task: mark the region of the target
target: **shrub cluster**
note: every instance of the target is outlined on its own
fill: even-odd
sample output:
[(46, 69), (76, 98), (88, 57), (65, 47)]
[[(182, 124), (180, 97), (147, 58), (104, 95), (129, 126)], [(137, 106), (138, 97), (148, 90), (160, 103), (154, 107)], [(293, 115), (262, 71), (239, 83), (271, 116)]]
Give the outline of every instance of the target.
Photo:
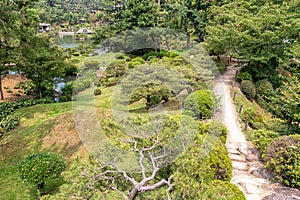
[(133, 68), (140, 65), (145, 64), (145, 63), (144, 59), (140, 57), (135, 57), (137, 58), (132, 59), (130, 63), (128, 65), (129, 68)]
[(15, 128), (19, 125), (20, 121), (20, 120), (19, 116), (13, 115), (13, 112), (21, 108), (43, 103), (54, 103), (54, 100), (47, 98), (43, 99), (37, 99), (31, 100), (33, 99), (25, 100), (27, 99), (22, 99), (16, 102), (6, 102), (0, 103), (0, 138), (3, 134), (3, 132), (7, 132)]
[(277, 176), (282, 183), (288, 186), (299, 188), (300, 186), (300, 135), (292, 135), (288, 136), (283, 136), (278, 138), (271, 143), (267, 149), (264, 159), (266, 163), (266, 167), (270, 170), (277, 174)]
[(245, 80), (253, 81), (252, 75), (247, 72), (241, 72), (236, 76), (236, 80), (240, 83)]
[(244, 94), (247, 98), (252, 99), (256, 97), (256, 87), (254, 83), (252, 81), (248, 80), (243, 80), (241, 83), (241, 89)]
[(38, 153), (30, 155), (20, 162), (18, 169), (20, 178), (27, 184), (31, 184), (39, 188), (43, 188), (46, 181), (50, 179), (52, 179), (59, 178), (66, 167), (65, 159), (58, 154), (48, 152), (46, 153)]
[(216, 105), (216, 100), (213, 94), (210, 90), (199, 90), (189, 95), (186, 99), (184, 103), (184, 110), (188, 110), (194, 113), (195, 116), (199, 119), (207, 119), (211, 117), (214, 109)]

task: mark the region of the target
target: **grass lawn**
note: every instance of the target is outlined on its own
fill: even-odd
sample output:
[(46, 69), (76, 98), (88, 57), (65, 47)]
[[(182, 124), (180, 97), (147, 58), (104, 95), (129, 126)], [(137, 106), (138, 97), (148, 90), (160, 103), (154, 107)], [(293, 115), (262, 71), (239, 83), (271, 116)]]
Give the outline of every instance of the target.
[[(70, 163), (72, 159), (78, 155), (82, 156), (86, 156), (87, 154), (78, 137), (75, 130), (70, 123), (72, 119), (71, 108), (71, 103), (42, 104), (26, 108), (22, 108), (16, 112), (22, 116), (21, 125), (12, 131), (6, 136), (0, 140), (0, 199), (35, 199), (34, 193), (30, 192), (30, 188), (18, 180), (17, 165), (23, 158), (32, 153), (50, 151), (59, 153), (64, 156), (68, 163)], [(52, 184), (48, 184), (50, 191), (52, 186), (60, 181)], [(68, 136), (68, 142), (62, 140)], [(77, 143), (73, 143), (77, 138)]]
[[(0, 199), (37, 199), (36, 195), (32, 191), (29, 186), (22, 183), (18, 178), (17, 166), (20, 161), (28, 155), (37, 152), (55, 152), (60, 154), (67, 160), (67, 167), (75, 157), (87, 158), (88, 152), (82, 143), (75, 128), (72, 109), (72, 102), (65, 103), (43, 104), (18, 109), (15, 113), (21, 116), (21, 124), (15, 129), (6, 134), (0, 141)], [(91, 101), (86, 101), (84, 106), (95, 109), (99, 121), (112, 116), (112, 95), (114, 87), (108, 88), (102, 88), (102, 95), (93, 97)], [(125, 107), (130, 111), (130, 116), (134, 117), (149, 118), (148, 112), (145, 108), (145, 99)], [(56, 187), (63, 183), (63, 180), (58, 180), (45, 185), (45, 191), (51, 193), (55, 192)], [(164, 114), (178, 114), (178, 110), (172, 109)], [(92, 91), (85, 91), (81, 94), (88, 97), (87, 93)], [(161, 113), (160, 109), (157, 113)]]

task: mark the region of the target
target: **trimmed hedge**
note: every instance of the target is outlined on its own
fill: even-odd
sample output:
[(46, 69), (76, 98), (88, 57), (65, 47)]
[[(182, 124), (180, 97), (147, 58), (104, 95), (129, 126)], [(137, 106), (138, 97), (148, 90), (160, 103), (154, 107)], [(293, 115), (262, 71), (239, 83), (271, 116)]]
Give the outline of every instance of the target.
[(211, 117), (213, 112), (213, 110), (216, 106), (216, 100), (213, 94), (210, 90), (199, 90), (189, 95), (186, 99), (184, 103), (184, 109), (192, 111), (198, 119), (207, 119)]
[(27, 184), (31, 184), (39, 188), (43, 188), (44, 184), (47, 180), (52, 179), (58, 178), (61, 176), (61, 172), (63, 172), (66, 168), (66, 163), (63, 157), (62, 157), (58, 154), (48, 152), (46, 153), (38, 153), (30, 155), (20, 162), (19, 167), (18, 165), (18, 170), (20, 178)]
[(255, 84), (251, 81), (247, 80), (243, 80), (241, 83), (241, 89), (244, 94), (247, 98), (252, 99), (256, 97), (256, 88)]
[(298, 188), (300, 187), (300, 135), (291, 135), (289, 136), (283, 136), (278, 138), (271, 143), (267, 149), (264, 159), (266, 163), (266, 168), (277, 174), (277, 176), (282, 183), (287, 186)]
[(242, 191), (240, 190), (239, 190), (238, 186), (226, 181), (215, 180), (208, 184), (204, 184), (201, 192), (200, 197), (202, 199), (209, 199), (228, 200), (230, 199), (235, 200), (246, 200), (246, 199)]

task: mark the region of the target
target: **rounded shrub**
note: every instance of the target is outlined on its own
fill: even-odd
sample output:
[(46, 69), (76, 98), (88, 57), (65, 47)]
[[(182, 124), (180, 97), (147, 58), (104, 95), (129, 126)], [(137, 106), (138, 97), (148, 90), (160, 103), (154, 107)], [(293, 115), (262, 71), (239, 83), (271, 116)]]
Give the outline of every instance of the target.
[(62, 172), (66, 169), (66, 164), (64, 158), (59, 155), (59, 154), (47, 152), (48, 153), (38, 153), (30, 155), (20, 162), (18, 169), (20, 178), (27, 184), (31, 184), (36, 186), (39, 188), (43, 188), (46, 181), (50, 179), (60, 178)]
[(254, 83), (252, 81), (248, 80), (243, 80), (241, 83), (241, 89), (244, 94), (247, 98), (251, 99), (255, 98), (256, 94), (256, 87)]
[(286, 185), (291, 187), (300, 188), (300, 135), (291, 135), (289, 136), (284, 136), (280, 137), (272, 142), (267, 149), (264, 159), (265, 160), (267, 169), (275, 173), (281, 182)]
[(184, 110), (182, 113), (182, 115), (186, 115), (194, 118), (195, 117), (195, 113), (189, 110)]
[(274, 139), (279, 137), (279, 134), (275, 132), (268, 130), (262, 129), (258, 129), (260, 130), (255, 130), (247, 132), (247, 135), (249, 139), (253, 142), (255, 146), (260, 152), (262, 157), (264, 157), (265, 152), (270, 143), (274, 140)]
[(132, 61), (128, 64), (129, 68), (133, 68), (142, 64), (143, 63), (141, 63), (138, 61)]
[(154, 63), (160, 62), (159, 61), (159, 59), (157, 58), (152, 58), (149, 62), (150, 65)]
[[(179, 172), (189, 177), (198, 181), (202, 181), (207, 184), (213, 180), (217, 180), (230, 181), (232, 177), (232, 166), (231, 161), (229, 157), (228, 152), (224, 144), (219, 140), (215, 141), (215, 138), (207, 134), (197, 136), (197, 142), (177, 160), (176, 159), (175, 165), (181, 166)], [(208, 153), (204, 146), (204, 145), (209, 143), (214, 144)]]
[(193, 112), (198, 119), (207, 119), (211, 117), (213, 112), (213, 110), (216, 106), (216, 100), (213, 94), (210, 90), (199, 90), (189, 95), (186, 99), (184, 103), (184, 110), (189, 110)]
[(130, 63), (128, 64), (129, 68), (133, 68), (139, 65), (145, 64), (145, 63), (144, 59), (140, 57), (135, 57), (137, 58), (132, 59)]
[(208, 184), (204, 184), (202, 189), (201, 191), (200, 198), (203, 199), (211, 199), (226, 200), (230, 199), (239, 200), (246, 200), (246, 199), (242, 191), (240, 190), (239, 190), (238, 186), (226, 181), (215, 180)]
[(116, 59), (124, 59), (125, 57), (126, 56), (122, 53), (117, 53), (115, 56)]
[(79, 56), (80, 54), (80, 53), (76, 51), (77, 52), (73, 52), (72, 55), (75, 56)]
[(266, 96), (272, 95), (274, 91), (274, 89), (272, 85), (268, 79), (264, 79), (262, 80), (261, 80), (257, 82), (256, 81), (257, 88), (256, 86), (257, 92), (257, 94), (261, 95)]
[(247, 72), (241, 72), (236, 76), (236, 80), (240, 83), (244, 80), (254, 81), (253, 80), (252, 75)]
[(95, 95), (98, 96), (96, 95), (101, 95), (102, 92), (100, 88), (97, 87), (94, 92)]

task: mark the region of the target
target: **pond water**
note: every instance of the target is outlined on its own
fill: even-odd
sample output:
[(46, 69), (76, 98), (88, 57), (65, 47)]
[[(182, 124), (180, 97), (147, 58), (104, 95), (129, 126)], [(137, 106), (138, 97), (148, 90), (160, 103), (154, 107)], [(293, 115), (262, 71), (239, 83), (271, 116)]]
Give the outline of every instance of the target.
[(54, 43), (64, 48), (72, 48), (76, 47), (80, 44), (86, 43), (86, 41), (75, 40), (75, 37), (73, 36), (55, 36), (54, 39)]

